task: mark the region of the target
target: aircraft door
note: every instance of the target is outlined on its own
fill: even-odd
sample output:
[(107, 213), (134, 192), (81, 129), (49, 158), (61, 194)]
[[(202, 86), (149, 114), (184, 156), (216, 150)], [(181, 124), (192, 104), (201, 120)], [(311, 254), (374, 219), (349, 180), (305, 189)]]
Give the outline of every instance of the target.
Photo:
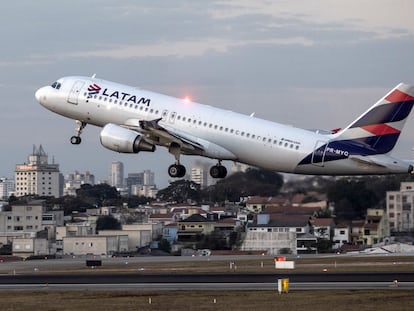
[(78, 103), (78, 99), (81, 89), (85, 83), (82, 81), (75, 81), (75, 82), (72, 87), (72, 88), (69, 93), (67, 101), (72, 104), (77, 105)]
[(324, 162), (326, 151), (327, 145), (328, 147), (328, 141), (318, 140), (315, 145), (314, 150), (312, 156), (312, 160), (311, 162), (313, 165), (322, 167), (324, 166)]
[(166, 121), (168, 114), (168, 110), (163, 110), (162, 115), (162, 120), (165, 121)]
[(177, 113), (175, 112), (171, 112), (169, 118), (169, 123), (174, 123)]

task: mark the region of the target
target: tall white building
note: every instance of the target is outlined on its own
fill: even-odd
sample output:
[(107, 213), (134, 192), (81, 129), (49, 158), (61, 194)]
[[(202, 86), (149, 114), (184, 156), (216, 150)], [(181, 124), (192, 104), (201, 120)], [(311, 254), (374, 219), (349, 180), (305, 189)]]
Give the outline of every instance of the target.
[(147, 186), (151, 186), (155, 185), (155, 176), (153, 172), (149, 170), (144, 170), (143, 175), (143, 185)]
[(406, 232), (414, 230), (414, 182), (402, 182), (400, 186), (400, 191), (387, 191), (386, 198), (386, 205), (387, 213), (389, 221), (389, 226), (391, 231), (400, 232)]
[(209, 184), (209, 167), (205, 164), (198, 161), (196, 161), (191, 168), (190, 179), (192, 181), (195, 183), (199, 184), (201, 189), (202, 189), (206, 188)]
[(122, 188), (124, 183), (123, 181), (124, 179), (124, 167), (122, 162), (118, 161), (113, 161), (111, 164), (110, 184), (112, 186), (118, 188)]
[(8, 198), (14, 190), (15, 188), (15, 181), (2, 177), (4, 178), (0, 178), (0, 200), (7, 200)]
[(59, 170), (59, 165), (54, 163), (48, 163), (48, 156), (40, 144), (39, 148), (33, 147), (33, 152), (28, 157), (28, 163), (21, 164), (17, 164), (15, 170), (15, 196), (33, 195), (48, 196), (61, 197), (63, 193), (63, 176)]

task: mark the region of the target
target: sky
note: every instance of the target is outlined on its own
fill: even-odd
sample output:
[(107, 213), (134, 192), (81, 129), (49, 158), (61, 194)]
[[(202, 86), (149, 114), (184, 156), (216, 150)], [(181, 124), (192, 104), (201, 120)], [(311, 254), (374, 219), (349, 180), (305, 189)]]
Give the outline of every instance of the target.
[[(332, 129), (346, 126), (400, 82), (414, 84), (414, 18), (414, 0), (280, 0), (200, 1), (80, 0), (62, 1), (40, 0), (5, 1), (0, 12), (0, 108), (0, 138), (1, 148), (0, 177), (14, 178), (15, 165), (24, 163), (35, 145), (42, 145), (50, 160), (60, 164), (62, 174), (88, 170), (99, 180), (107, 180), (111, 161), (123, 161), (125, 168), (125, 174), (149, 169), (155, 172), (155, 180), (159, 188), (168, 185), (167, 167), (175, 160), (164, 148), (158, 148), (156, 152), (130, 155), (118, 154), (104, 148), (99, 141), (99, 128), (87, 125), (82, 136), (82, 145), (72, 146), (68, 140), (75, 132), (75, 122), (46, 110), (35, 101), (34, 94), (37, 89), (67, 75), (96, 75), (100, 78), (114, 81), (178, 97), (189, 96), (193, 101), (248, 114), (255, 112), (255, 117), (306, 128)], [(408, 120), (394, 154), (407, 159), (413, 158), (414, 136), (414, 114)], [(181, 161), (189, 168), (197, 157), (183, 156)]]

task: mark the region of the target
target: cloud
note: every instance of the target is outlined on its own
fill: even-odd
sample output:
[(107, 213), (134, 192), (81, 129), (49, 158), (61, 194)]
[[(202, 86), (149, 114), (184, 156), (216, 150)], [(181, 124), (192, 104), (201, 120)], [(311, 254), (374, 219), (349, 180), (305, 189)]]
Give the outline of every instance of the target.
[(276, 38), (265, 40), (229, 40), (217, 38), (203, 39), (198, 41), (162, 42), (151, 44), (143, 44), (122, 46), (117, 48), (111, 48), (87, 51), (72, 52), (60, 55), (60, 57), (99, 57), (121, 59), (140, 57), (166, 57), (171, 56), (175, 57), (200, 56), (210, 51), (221, 53), (225, 53), (231, 48), (249, 45), (290, 45), (309, 46), (313, 44), (311, 40), (301, 37), (294, 37), (290, 38)]
[(414, 35), (414, 22), (412, 15), (413, 3), (409, 0), (399, 0), (395, 1), (381, 0), (370, 0), (360, 1), (338, 0), (335, 1), (325, 0), (268, 1), (264, 0), (253, 1), (247, 0), (240, 0), (236, 1), (220, 1), (216, 3), (216, 7), (220, 7), (219, 11), (213, 7), (209, 12), (215, 19), (225, 19), (258, 14), (271, 16), (274, 18), (292, 18), (309, 23), (323, 25), (339, 25), (351, 30), (359, 30), (365, 32), (373, 32), (379, 38), (399, 37), (408, 34)]

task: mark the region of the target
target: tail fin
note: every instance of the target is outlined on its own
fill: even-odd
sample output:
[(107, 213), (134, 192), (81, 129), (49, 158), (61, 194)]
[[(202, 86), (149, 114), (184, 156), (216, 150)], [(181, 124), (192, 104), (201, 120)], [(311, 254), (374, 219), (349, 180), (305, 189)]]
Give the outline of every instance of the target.
[(390, 152), (394, 147), (397, 142), (406, 120), (412, 109), (414, 102), (414, 87), (401, 83), (392, 90), (351, 124), (336, 134), (334, 141), (341, 141), (359, 145), (370, 150), (369, 154), (384, 154)]

